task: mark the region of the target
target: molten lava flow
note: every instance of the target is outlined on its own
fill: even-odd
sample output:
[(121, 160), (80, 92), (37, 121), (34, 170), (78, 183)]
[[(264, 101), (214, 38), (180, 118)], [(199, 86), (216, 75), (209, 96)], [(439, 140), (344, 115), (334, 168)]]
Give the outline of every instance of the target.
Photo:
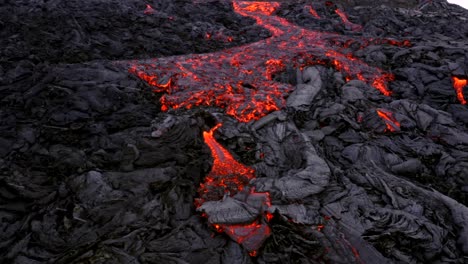
[(382, 118), (386, 125), (386, 129), (385, 131), (395, 132), (400, 131), (400, 123), (394, 118), (393, 113), (387, 110), (383, 109), (377, 109), (377, 114)]
[(286, 64), (291, 63), (296, 67), (301, 68), (311, 64), (320, 63), (333, 66), (345, 75), (346, 80), (358, 79), (362, 80), (376, 88), (384, 95), (388, 96), (392, 93), (387, 87), (387, 82), (392, 79), (390, 75), (377, 68), (370, 66), (351, 55), (341, 53), (346, 47), (345, 43), (358, 42), (366, 46), (371, 42), (332, 33), (326, 33), (304, 29), (289, 22), (285, 19), (274, 15), (275, 10), (281, 5), (276, 2), (253, 2), (233, 1), (234, 11), (243, 16), (253, 18), (257, 23), (270, 31), (272, 36), (264, 40), (254, 43), (207, 54), (193, 54), (160, 58), (134, 62), (131, 66), (129, 71), (143, 79), (155, 88), (155, 91), (165, 93), (161, 98), (162, 110), (184, 108), (188, 109), (198, 106), (213, 106), (225, 109), (226, 113), (242, 122), (246, 122), (259, 119), (270, 112), (280, 109), (285, 105), (285, 96), (293, 90), (293, 85), (275, 82), (273, 78), (274, 74), (284, 70)]
[(467, 85), (468, 81), (467, 79), (461, 79), (455, 76), (452, 77), (453, 83), (453, 85), (457, 95), (457, 97), (461, 104), (467, 104), (463, 94), (463, 88)]
[[(221, 125), (220, 123), (209, 131), (203, 133), (204, 140), (210, 149), (213, 157), (213, 165), (211, 171), (205, 179), (205, 183), (201, 184), (198, 191), (200, 197), (196, 203), (199, 208), (204, 202), (221, 200), (226, 195), (233, 196), (244, 189), (254, 177), (254, 170), (236, 161), (229, 152), (216, 141), (213, 134)], [(270, 220), (272, 216), (269, 212), (265, 212), (264, 219), (257, 219), (251, 223), (235, 224), (219, 224), (213, 223), (214, 228), (219, 232), (224, 232), (238, 243), (244, 245), (245, 248), (250, 251), (251, 255), (255, 255), (264, 240), (270, 235), (271, 231), (269, 227), (265, 222)], [(252, 188), (248, 195), (251, 197), (261, 198), (264, 204), (261, 206), (267, 208), (271, 206), (269, 193), (256, 193)]]
[[(318, 63), (333, 66), (343, 74), (347, 80), (359, 79), (371, 85), (387, 97), (391, 92), (387, 87), (387, 82), (392, 80), (392, 76), (375, 67), (370, 66), (349, 54), (343, 53), (351, 43), (358, 42), (363, 45), (369, 45), (370, 41), (362, 40), (336, 34), (309, 30), (302, 28), (274, 15), (280, 4), (276, 2), (261, 2), (233, 1), (234, 11), (243, 16), (252, 18), (261, 26), (270, 31), (271, 37), (251, 44), (206, 54), (193, 54), (160, 58), (143, 61), (134, 61), (130, 66), (129, 71), (145, 81), (153, 87), (155, 92), (164, 93), (160, 100), (163, 111), (181, 108), (189, 109), (196, 106), (213, 106), (225, 109), (226, 113), (242, 122), (247, 122), (258, 119), (273, 111), (281, 109), (285, 104), (285, 96), (294, 89), (291, 85), (274, 81), (274, 75), (286, 69), (286, 65), (290, 63), (301, 69), (309, 65)], [(220, 125), (203, 134), (204, 140), (210, 149), (214, 160), (212, 169), (198, 189), (200, 199), (196, 200), (197, 210), (214, 203), (230, 201), (234, 205), (243, 204), (259, 214), (252, 213), (255, 220), (250, 223), (242, 223), (224, 224), (231, 222), (225, 221), (221, 224), (212, 222), (215, 229), (226, 234), (249, 250), (251, 255), (255, 255), (262, 242), (268, 237), (271, 231), (267, 223), (273, 216), (264, 209), (271, 206), (269, 193), (256, 193), (254, 189), (249, 187), (249, 182), (255, 177), (254, 170), (236, 161), (230, 153), (215, 140), (213, 133)], [(392, 114), (381, 110), (378, 115), (385, 119), (389, 130), (399, 127), (399, 123), (393, 119)], [(344, 23), (357, 30), (361, 27), (351, 23), (341, 11), (337, 10)], [(313, 8), (309, 7), (310, 15), (320, 18)], [(206, 32), (205, 39), (216, 39), (216, 36)], [(232, 41), (232, 37), (228, 37), (226, 41)], [(211, 207), (213, 211), (217, 212), (215, 207)]]
[(225, 149), (214, 139), (213, 132), (222, 125), (219, 124), (209, 131), (203, 133), (204, 140), (210, 149), (214, 160), (211, 171), (205, 179), (205, 183), (200, 185), (199, 193), (201, 198), (205, 201), (222, 199), (226, 193), (233, 195), (240, 191), (248, 184), (250, 180), (254, 178), (254, 170), (236, 161), (229, 152)]

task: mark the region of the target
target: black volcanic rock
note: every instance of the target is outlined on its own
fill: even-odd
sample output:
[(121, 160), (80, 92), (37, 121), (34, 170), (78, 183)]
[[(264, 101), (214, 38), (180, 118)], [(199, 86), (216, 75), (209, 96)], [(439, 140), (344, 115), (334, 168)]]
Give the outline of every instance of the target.
[[(22, 60), (30, 60), (36, 63), (45, 61), (53, 63), (72, 63), (103, 59), (115, 60), (153, 57), (192, 53), (202, 53), (255, 41), (270, 34), (265, 30), (255, 24), (252, 20), (246, 19), (233, 12), (232, 7), (225, 1), (194, 2), (190, 1), (93, 1), (84, 2), (78, 1), (38, 1), (34, 3), (26, 1), (13, 2), (9, 4), (0, 6), (1, 27), (0, 38), (0, 55), (2, 67), (10, 68)], [(12, 79), (28, 73), (23, 65), (10, 74)], [(147, 5), (151, 5), (153, 12), (145, 12)]]

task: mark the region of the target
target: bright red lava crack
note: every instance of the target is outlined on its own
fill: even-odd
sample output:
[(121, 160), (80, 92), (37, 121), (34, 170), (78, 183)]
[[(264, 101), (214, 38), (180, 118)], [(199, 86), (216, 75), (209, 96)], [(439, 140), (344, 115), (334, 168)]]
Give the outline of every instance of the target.
[(376, 110), (379, 117), (385, 122), (386, 126), (385, 132), (386, 131), (392, 132), (396, 132), (400, 131), (400, 124), (396, 118), (394, 118), (393, 113), (387, 110), (383, 109), (378, 109)]

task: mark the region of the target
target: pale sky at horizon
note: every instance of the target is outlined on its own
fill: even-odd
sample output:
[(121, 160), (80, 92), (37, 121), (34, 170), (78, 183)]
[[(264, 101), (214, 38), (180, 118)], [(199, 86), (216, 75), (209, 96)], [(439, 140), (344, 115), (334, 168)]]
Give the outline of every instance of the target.
[(449, 3), (451, 3), (459, 5), (465, 8), (466, 9), (468, 9), (468, 0), (448, 0)]

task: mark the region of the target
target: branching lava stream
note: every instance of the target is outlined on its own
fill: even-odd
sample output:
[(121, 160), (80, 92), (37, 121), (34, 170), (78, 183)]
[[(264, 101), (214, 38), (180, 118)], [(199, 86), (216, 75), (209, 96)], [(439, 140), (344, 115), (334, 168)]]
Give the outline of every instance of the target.
[[(253, 2), (233, 1), (234, 11), (243, 16), (253, 18), (258, 24), (271, 32), (272, 37), (253, 43), (208, 54), (193, 54), (152, 59), (143, 61), (135, 61), (130, 67), (130, 71), (153, 86), (155, 91), (164, 93), (161, 99), (163, 112), (170, 109), (185, 108), (189, 109), (195, 106), (213, 106), (224, 108), (227, 114), (242, 122), (246, 122), (258, 119), (271, 112), (282, 108), (285, 104), (285, 98), (293, 89), (292, 85), (273, 81), (272, 75), (285, 69), (286, 63), (291, 62), (297, 67), (301, 68), (309, 64), (326, 61), (344, 74), (347, 80), (356, 79), (363, 80), (388, 97), (391, 93), (387, 86), (387, 82), (392, 80), (392, 75), (384, 72), (378, 68), (370, 66), (349, 54), (342, 54), (343, 47), (342, 43), (349, 41), (361, 41), (354, 38), (336, 34), (304, 29), (287, 21), (286, 19), (273, 15), (276, 9), (281, 5), (277, 2)], [(343, 15), (343, 11), (336, 11)]]

